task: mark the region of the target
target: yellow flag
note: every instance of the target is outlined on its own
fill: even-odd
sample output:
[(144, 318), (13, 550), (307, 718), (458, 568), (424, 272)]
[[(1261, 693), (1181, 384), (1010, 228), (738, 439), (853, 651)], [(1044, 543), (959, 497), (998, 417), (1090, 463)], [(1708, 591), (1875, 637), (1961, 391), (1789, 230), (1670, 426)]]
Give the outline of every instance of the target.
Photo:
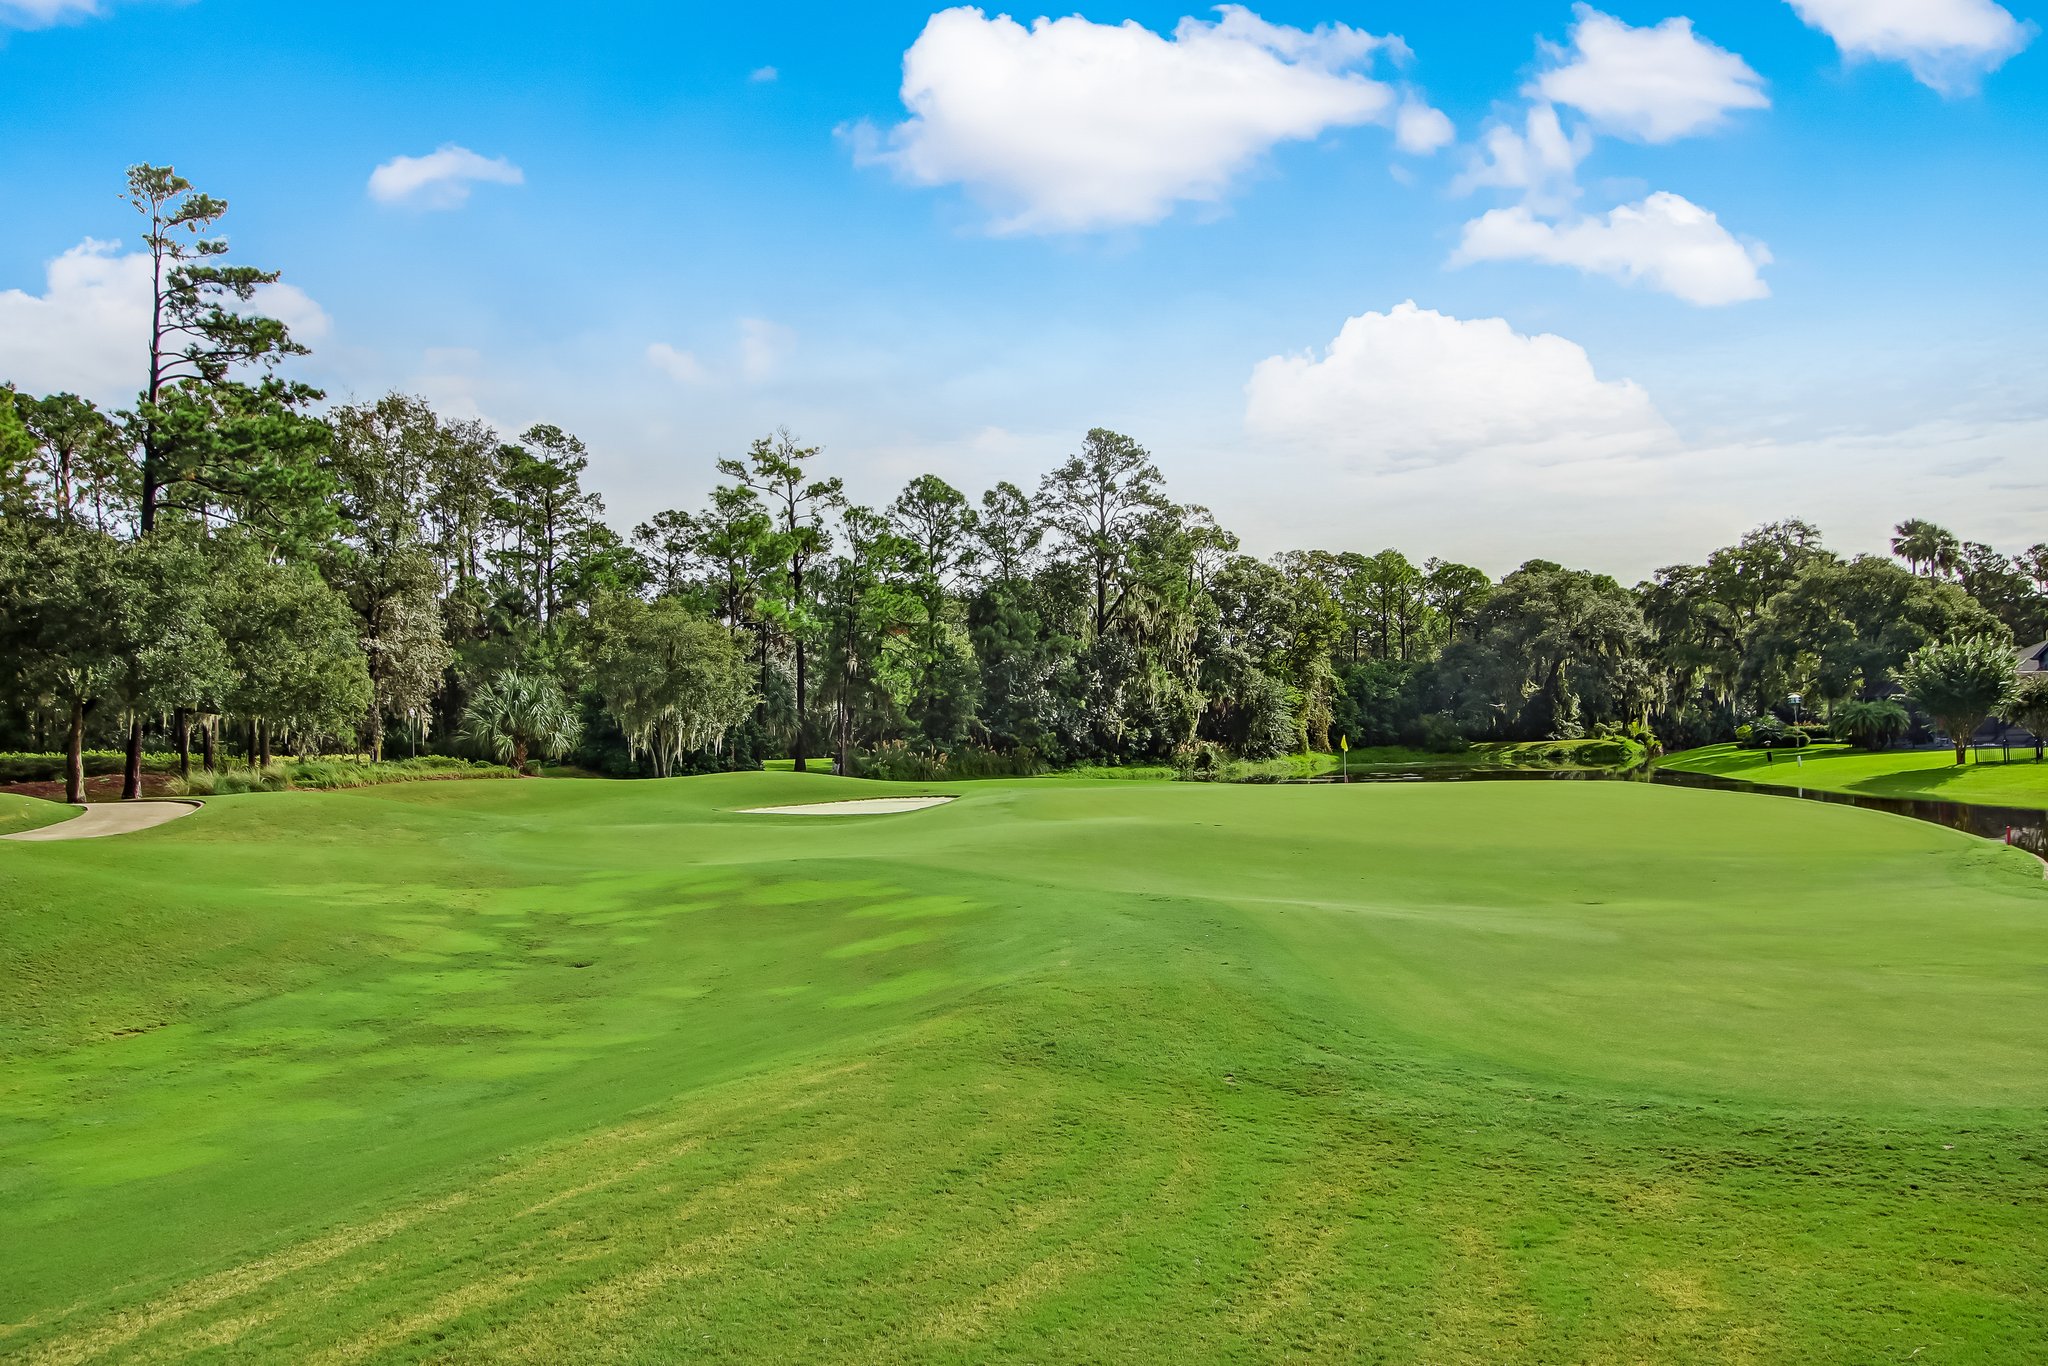
[(1348, 736), (1340, 736), (1340, 749), (1344, 752), (1348, 753), (1349, 746), (1348, 741)]

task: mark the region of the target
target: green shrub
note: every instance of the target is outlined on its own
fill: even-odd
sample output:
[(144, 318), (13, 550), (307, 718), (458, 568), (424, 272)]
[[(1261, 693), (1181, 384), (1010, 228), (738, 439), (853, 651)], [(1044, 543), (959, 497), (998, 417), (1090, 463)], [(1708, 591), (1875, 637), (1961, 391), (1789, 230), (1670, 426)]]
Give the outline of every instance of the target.
[(1806, 747), (1811, 741), (1811, 735), (1804, 729), (1796, 729), (1773, 715), (1766, 714), (1758, 717), (1750, 724), (1737, 730), (1738, 745), (1746, 749), (1793, 749)]
[(1175, 754), (1174, 767), (1177, 778), (1186, 781), (1217, 781), (1225, 778), (1231, 766), (1229, 755), (1222, 747), (1213, 742), (1197, 740)]
[(290, 787), (306, 789), (339, 789), (415, 780), (455, 778), (508, 778), (516, 775), (509, 767), (478, 760), (432, 755), (374, 763), (354, 758), (297, 760), (283, 766)]
[(975, 779), (1038, 776), (1047, 768), (1036, 752), (1027, 747), (1004, 753), (967, 745), (950, 751), (933, 751), (914, 748), (897, 741), (852, 756), (853, 776), (889, 781), (928, 782)]
[(375, 763), (355, 758), (325, 758), (276, 761), (259, 773), (243, 767), (230, 767), (213, 774), (195, 772), (188, 783), (172, 785), (181, 795), (222, 796), (258, 791), (346, 789), (395, 782), (452, 778), (509, 778), (514, 771), (501, 765), (444, 756), (421, 756)]
[(1422, 717), (1417, 726), (1418, 747), (1435, 754), (1463, 754), (1471, 749), (1471, 742), (1464, 736), (1450, 717), (1442, 714), (1434, 714)]
[(171, 788), (172, 795), (197, 796), (223, 796), (257, 792), (283, 791), (290, 786), (283, 763), (274, 762), (266, 768), (259, 771), (243, 767), (227, 767), (213, 773), (197, 771), (186, 781), (173, 781)]

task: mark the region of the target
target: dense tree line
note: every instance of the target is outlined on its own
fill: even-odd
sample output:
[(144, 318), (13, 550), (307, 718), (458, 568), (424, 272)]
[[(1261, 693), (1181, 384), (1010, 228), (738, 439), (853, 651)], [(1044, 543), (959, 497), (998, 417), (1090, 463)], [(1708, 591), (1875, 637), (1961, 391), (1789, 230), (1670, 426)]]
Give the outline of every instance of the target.
[(722, 479), (704, 506), (653, 515), (624, 538), (607, 524), (580, 440), (549, 424), (510, 437), (400, 394), (318, 410), (324, 396), (278, 373), (305, 349), (256, 306), (275, 273), (232, 264), (215, 228), (227, 207), (162, 168), (136, 167), (128, 182), (157, 271), (135, 406), (109, 414), (75, 395), (0, 394), (0, 746), (70, 749), (105, 740), (127, 747), (132, 796), (146, 744), (177, 749), (183, 764), (265, 763), (273, 751), (479, 748), (521, 762), (565, 754), (599, 771), (667, 774), (787, 755), (849, 771), (1017, 771), (1078, 761), (1189, 761), (1208, 753), (1256, 757), (1350, 741), (1442, 745), (1642, 730), (1690, 745), (1772, 723), (1789, 694), (1871, 737), (1900, 735), (1920, 717), (1895, 701), (1908, 660), (1929, 644), (2048, 636), (2048, 544), (2009, 557), (1918, 520), (1900, 526), (1893, 559), (1836, 556), (1806, 522), (1782, 521), (1639, 585), (1537, 559), (1496, 581), (1471, 566), (1388, 551), (1247, 555), (1207, 509), (1175, 501), (1153, 455), (1129, 437), (1099, 428), (1031, 488), (1005, 482), (975, 497), (927, 474), (880, 507), (853, 504), (820, 450), (779, 431), (716, 467)]

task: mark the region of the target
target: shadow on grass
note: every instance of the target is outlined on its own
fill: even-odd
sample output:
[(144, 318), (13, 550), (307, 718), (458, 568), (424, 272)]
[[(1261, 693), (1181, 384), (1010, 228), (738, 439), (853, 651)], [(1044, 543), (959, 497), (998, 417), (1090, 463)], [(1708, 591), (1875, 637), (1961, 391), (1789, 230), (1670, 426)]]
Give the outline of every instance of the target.
[[(1848, 785), (1845, 790), (1855, 793), (1887, 797), (1942, 796), (1942, 790), (1981, 771), (2035, 768), (2037, 761), (2029, 754), (2023, 758), (1971, 760), (1963, 765), (1949, 763), (1873, 776)], [(2016, 792), (2010, 795), (2015, 804), (2024, 804), (2025, 794)], [(2040, 770), (2048, 774), (2048, 764), (2040, 764)]]

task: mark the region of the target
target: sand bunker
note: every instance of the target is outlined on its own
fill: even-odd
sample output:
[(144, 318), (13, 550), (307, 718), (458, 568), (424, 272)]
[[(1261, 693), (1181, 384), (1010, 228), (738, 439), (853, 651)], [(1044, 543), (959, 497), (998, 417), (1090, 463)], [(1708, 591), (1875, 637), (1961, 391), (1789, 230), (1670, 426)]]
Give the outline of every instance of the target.
[(149, 801), (96, 804), (84, 807), (78, 816), (60, 823), (0, 838), (29, 842), (87, 839), (124, 834), (154, 827), (191, 814), (201, 806), (196, 802), (153, 800)]
[(950, 796), (868, 799), (744, 809), (740, 814), (759, 814), (815, 816), (872, 815), (905, 813), (943, 805), (956, 799)]

